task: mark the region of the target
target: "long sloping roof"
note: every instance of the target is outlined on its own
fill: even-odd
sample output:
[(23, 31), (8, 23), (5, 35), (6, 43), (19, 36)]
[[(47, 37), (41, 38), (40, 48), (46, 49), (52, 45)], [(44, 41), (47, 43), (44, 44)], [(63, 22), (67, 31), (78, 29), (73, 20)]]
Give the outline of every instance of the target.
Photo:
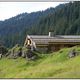
[(48, 39), (49, 38), (50, 39), (55, 38), (60, 39), (58, 38), (63, 39), (61, 38), (66, 39), (64, 38), (70, 39), (68, 38), (73, 39), (80, 39), (80, 35), (56, 35), (52, 37), (51, 37), (47, 35), (28, 35), (32, 38), (35, 38), (40, 39), (38, 38), (42, 39), (40, 38), (44, 39), (44, 38)]
[(80, 36), (78, 35), (56, 35), (52, 37), (51, 37), (47, 35), (29, 35), (32, 40), (37, 44), (45, 44), (59, 42), (67, 42), (72, 43), (73, 41), (73, 43), (77, 42), (80, 43)]

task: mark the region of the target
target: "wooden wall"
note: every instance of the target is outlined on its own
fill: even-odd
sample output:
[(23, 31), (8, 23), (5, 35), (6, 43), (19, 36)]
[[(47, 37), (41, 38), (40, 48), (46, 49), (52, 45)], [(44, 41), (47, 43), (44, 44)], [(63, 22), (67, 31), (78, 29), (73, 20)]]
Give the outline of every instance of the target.
[(37, 47), (39, 51), (46, 52), (52, 52), (57, 51), (65, 47), (72, 47), (78, 44), (50, 44), (46, 46), (39, 46)]

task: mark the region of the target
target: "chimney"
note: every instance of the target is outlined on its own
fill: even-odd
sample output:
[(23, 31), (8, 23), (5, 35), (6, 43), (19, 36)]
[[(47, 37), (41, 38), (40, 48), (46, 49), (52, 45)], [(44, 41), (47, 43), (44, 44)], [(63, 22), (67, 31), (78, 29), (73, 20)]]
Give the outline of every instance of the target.
[(54, 32), (55, 31), (51, 30), (49, 32), (49, 37), (53, 37), (54, 36)]

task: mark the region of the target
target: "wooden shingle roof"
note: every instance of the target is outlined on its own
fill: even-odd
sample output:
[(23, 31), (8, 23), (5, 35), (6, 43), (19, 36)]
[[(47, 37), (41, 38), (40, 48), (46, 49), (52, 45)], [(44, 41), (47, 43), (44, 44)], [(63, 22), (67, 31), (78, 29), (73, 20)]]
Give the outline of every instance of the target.
[(45, 39), (43, 38), (49, 39), (47, 38), (51, 39), (54, 38), (60, 39), (58, 38), (63, 39), (61, 38), (65, 39), (67, 38), (68, 39), (80, 39), (80, 36), (78, 35), (58, 35), (51, 37), (47, 35), (28, 35), (32, 38), (40, 39), (38, 38), (42, 39), (40, 38)]
[(47, 35), (29, 35), (30, 38), (37, 44), (46, 44), (58, 42), (56, 43), (60, 42), (59, 43), (65, 42), (64, 43), (68, 42), (69, 43), (80, 43), (80, 36), (76, 35), (78, 36), (74, 35), (76, 36), (70, 35), (58, 35), (51, 37)]

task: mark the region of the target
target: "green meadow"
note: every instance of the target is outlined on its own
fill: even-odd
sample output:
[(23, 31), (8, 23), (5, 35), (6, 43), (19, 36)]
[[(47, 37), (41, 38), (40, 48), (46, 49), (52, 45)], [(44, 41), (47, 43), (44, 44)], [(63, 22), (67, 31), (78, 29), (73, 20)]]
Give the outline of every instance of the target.
[(72, 58), (70, 58), (68, 57), (69, 51), (73, 48), (77, 49), (75, 50), (79, 52), (80, 52), (80, 47), (74, 46), (76, 47), (68, 48), (64, 48), (60, 50), (57, 52), (55, 52), (47, 54), (40, 54), (40, 58), (36, 60), (32, 61), (28, 61), (28, 60), (24, 58), (12, 59), (4, 58), (0, 60), (0, 78), (80, 78), (80, 55), (76, 56)]

